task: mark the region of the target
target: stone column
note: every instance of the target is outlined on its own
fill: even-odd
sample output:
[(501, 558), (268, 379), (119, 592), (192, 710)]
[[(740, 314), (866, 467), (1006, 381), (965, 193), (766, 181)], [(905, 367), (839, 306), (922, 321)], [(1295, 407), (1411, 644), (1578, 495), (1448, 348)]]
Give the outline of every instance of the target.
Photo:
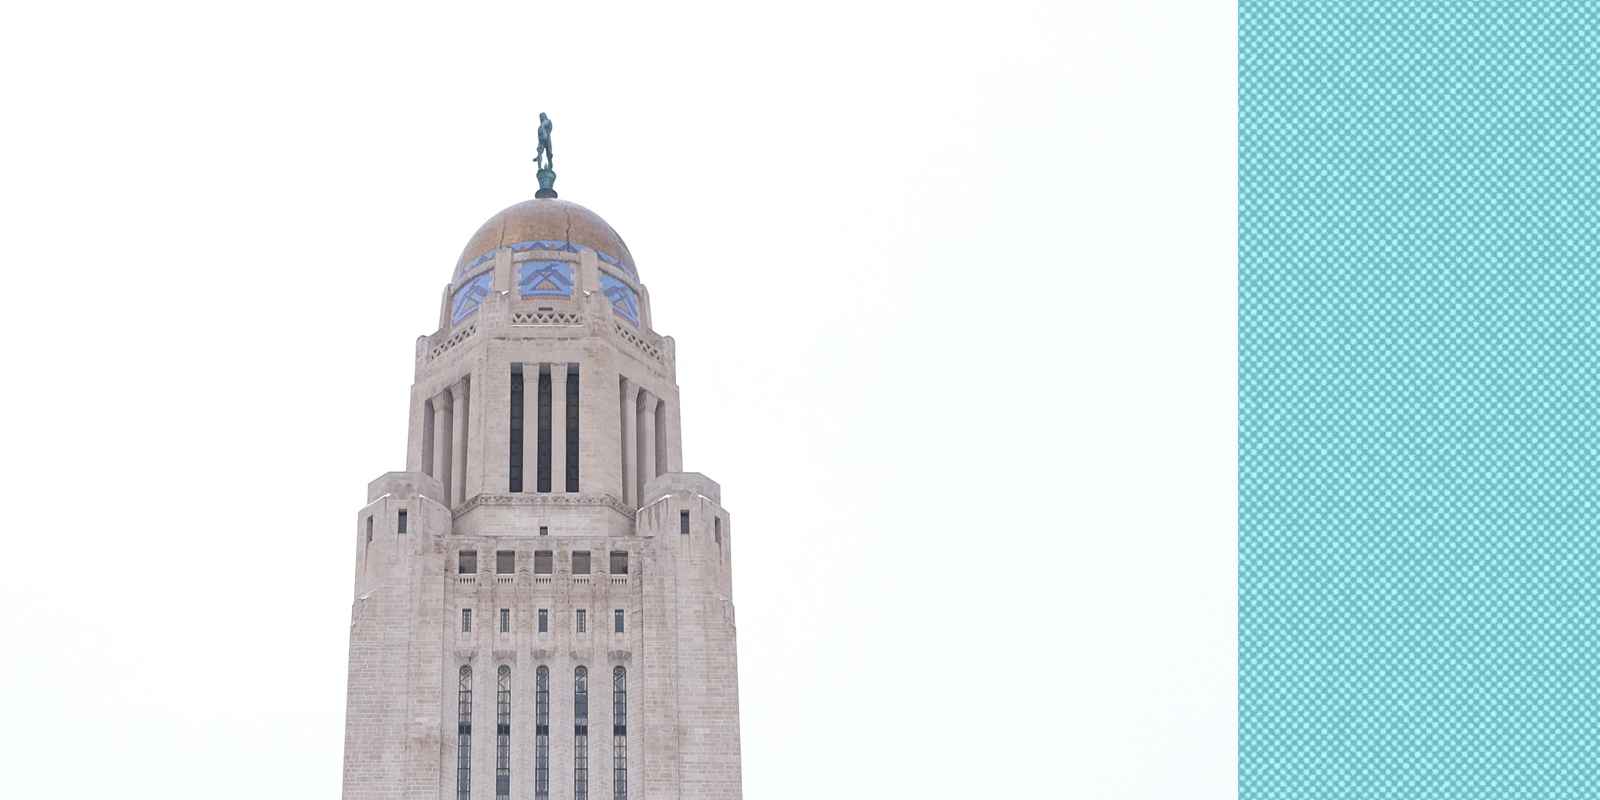
[(638, 388), (630, 381), (624, 377), (621, 382), (622, 387), (621, 402), (621, 417), (623, 425), (621, 458), (623, 477), (623, 502), (625, 506), (637, 506), (637, 437), (636, 433)]
[(450, 499), (449, 506), (453, 507), (465, 501), (465, 472), (467, 445), (466, 425), (469, 408), (468, 381), (464, 378), (449, 388), (451, 399), (451, 455), (452, 480), (447, 495)]
[(433, 455), (432, 475), (440, 481), (444, 493), (443, 499), (446, 506), (450, 505), (451, 489), (450, 471), (451, 461), (450, 449), (451, 407), (448, 392), (444, 392), (428, 400), (434, 409), (433, 444)]
[(567, 363), (551, 363), (550, 367), (551, 387), (551, 493), (561, 493), (566, 491), (566, 395)]
[(645, 501), (644, 490), (646, 484), (656, 475), (656, 413), (657, 397), (645, 390), (640, 391), (641, 400), (639, 414), (641, 427), (639, 433), (638, 503), (642, 506)]

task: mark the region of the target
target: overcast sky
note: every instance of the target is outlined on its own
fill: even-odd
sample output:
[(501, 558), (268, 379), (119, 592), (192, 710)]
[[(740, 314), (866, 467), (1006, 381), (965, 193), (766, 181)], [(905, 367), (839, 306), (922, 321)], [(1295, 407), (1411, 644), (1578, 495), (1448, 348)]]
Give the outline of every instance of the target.
[(6, 271), (8, 567), (0, 584), (1, 797), (333, 798), (339, 793), (351, 576), (349, 527), (370, 479), (403, 466), (414, 337), (434, 330), (440, 291), (469, 235), (496, 210), (533, 195), (536, 114), (552, 115), (560, 195), (601, 213), (627, 240), (651, 294), (657, 331), (676, 337), (686, 466), (720, 481), (739, 533), (735, 558), (745, 796), (757, 800), (828, 797), (1232, 798), (1234, 791), (1234, 15), (1232, 3), (853, 3), (23, 3), (0, 16), (0, 262)]

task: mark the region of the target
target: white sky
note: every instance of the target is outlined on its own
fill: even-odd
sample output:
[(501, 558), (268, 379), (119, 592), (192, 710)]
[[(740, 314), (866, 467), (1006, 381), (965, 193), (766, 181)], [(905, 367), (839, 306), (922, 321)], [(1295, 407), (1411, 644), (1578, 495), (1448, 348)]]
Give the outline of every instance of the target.
[(624, 235), (652, 292), (657, 329), (678, 339), (686, 466), (719, 480), (735, 520), (745, 795), (753, 800), (828, 797), (1231, 798), (1234, 794), (1234, 4), (1145, 2), (484, 4), (328, 3), (27, 3), (0, 14), (0, 261), (7, 273), (7, 567), (0, 583), (0, 797), (333, 798), (339, 792), (353, 517), (370, 478), (402, 466), (414, 337), (433, 330), (440, 290), (468, 236), (494, 211), (532, 195), (536, 113), (553, 116), (560, 195), (599, 211)]

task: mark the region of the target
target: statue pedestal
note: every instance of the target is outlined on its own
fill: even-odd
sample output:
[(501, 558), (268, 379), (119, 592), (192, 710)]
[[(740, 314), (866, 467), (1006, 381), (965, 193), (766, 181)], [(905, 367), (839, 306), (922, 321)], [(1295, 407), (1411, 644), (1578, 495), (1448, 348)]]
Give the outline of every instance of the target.
[(557, 176), (552, 169), (546, 168), (542, 168), (537, 171), (537, 177), (540, 187), (534, 196), (537, 198), (556, 198), (558, 195), (552, 186)]

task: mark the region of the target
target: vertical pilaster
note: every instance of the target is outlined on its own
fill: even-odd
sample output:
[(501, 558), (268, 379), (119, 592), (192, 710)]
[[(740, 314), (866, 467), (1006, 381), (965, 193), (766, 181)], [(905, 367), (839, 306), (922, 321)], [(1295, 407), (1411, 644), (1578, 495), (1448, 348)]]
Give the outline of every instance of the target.
[(464, 502), (467, 444), (468, 380), (464, 378), (449, 388), (451, 413), (451, 480), (447, 495), (450, 500), (449, 505), (453, 507)]
[(644, 489), (646, 485), (656, 474), (656, 414), (657, 398), (647, 390), (642, 390), (640, 394), (639, 413), (641, 428), (639, 435), (639, 449), (638, 502), (642, 505), (645, 499)]
[(522, 411), (522, 492), (533, 493), (537, 491), (538, 437), (538, 421), (537, 412), (539, 363), (522, 362), (523, 389), (521, 393)]
[(637, 490), (637, 401), (638, 387), (624, 377), (621, 381), (621, 391), (622, 451), (621, 456), (623, 480), (623, 502), (625, 506), (631, 507), (639, 505)]
[[(487, 378), (488, 357), (486, 350), (473, 361), (466, 383), (466, 410), (467, 432), (463, 439), (465, 469), (463, 473), (461, 497), (462, 502), (483, 492), (486, 479), (485, 458), (489, 456), (489, 444), (491, 440), (488, 431), (491, 409), (495, 408), (493, 384)], [(505, 454), (501, 452), (498, 456), (504, 464)], [(506, 392), (502, 391), (499, 396), (503, 398)], [(504, 414), (503, 404), (499, 413)]]
[(551, 363), (550, 367), (551, 385), (551, 492), (561, 493), (566, 491), (566, 397), (567, 363)]
[(432, 475), (439, 480), (443, 489), (444, 505), (449, 508), (452, 495), (451, 470), (451, 441), (452, 417), (450, 400), (448, 390), (428, 400), (434, 410), (434, 423), (433, 427), (434, 441), (432, 451), (433, 458)]

